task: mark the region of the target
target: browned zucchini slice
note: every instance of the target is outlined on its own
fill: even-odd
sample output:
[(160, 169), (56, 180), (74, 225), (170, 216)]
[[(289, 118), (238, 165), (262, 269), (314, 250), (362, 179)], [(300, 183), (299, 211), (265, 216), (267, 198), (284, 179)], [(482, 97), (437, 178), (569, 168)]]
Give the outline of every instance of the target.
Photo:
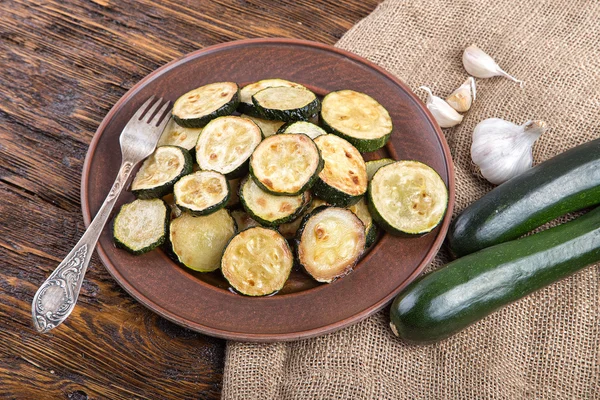
[(224, 251), (221, 262), (221, 269), (224, 276), (236, 291), (249, 296), (262, 296), (274, 293), (283, 287), (291, 271), (293, 264), (293, 255), (286, 240), (276, 230), (260, 227), (254, 227), (242, 231), (231, 240)]
[(264, 139), (256, 148), (250, 159), (250, 174), (258, 185), (264, 190), (275, 195), (295, 196), (309, 189), (318, 177), (323, 165), (319, 150), (313, 141), (308, 136), (301, 134), (277, 134)]
[(336, 207), (319, 207), (305, 217), (297, 236), (297, 255), (298, 261), (305, 271), (317, 281), (329, 283), (349, 273), (358, 261), (365, 249), (365, 231), (364, 226), (360, 219), (350, 210)]

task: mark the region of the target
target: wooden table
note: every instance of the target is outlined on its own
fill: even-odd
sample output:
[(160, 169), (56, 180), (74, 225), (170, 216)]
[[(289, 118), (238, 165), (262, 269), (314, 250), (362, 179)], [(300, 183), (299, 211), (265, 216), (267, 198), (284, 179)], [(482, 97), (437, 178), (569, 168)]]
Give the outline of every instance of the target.
[(192, 1), (111, 0), (12, 0), (0, 2), (0, 283), (0, 398), (5, 399), (122, 399), (145, 398), (152, 399), (219, 398), (226, 342), (181, 328), (150, 312), (135, 301), (118, 286), (94, 255), (75, 311), (62, 326), (44, 335), (38, 334), (31, 324), (31, 301), (36, 290), (77, 241), (85, 229), (80, 209), (80, 178), (86, 151), (98, 125), (115, 102), (133, 85), (151, 71), (187, 53), (210, 45), (238, 39), (260, 37), (285, 37), (306, 39), (333, 44), (354, 24), (375, 8), (379, 0), (352, 0), (343, 2), (242, 0)]

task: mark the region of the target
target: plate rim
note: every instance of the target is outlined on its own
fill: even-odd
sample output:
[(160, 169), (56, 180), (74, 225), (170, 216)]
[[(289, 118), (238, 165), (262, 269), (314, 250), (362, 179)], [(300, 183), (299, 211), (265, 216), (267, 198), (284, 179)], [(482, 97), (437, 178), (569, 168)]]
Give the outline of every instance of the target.
[(205, 47), (183, 55), (154, 70), (145, 76), (120, 97), (105, 116), (96, 130), (87, 150), (82, 170), (80, 194), (81, 205), (84, 222), (87, 229), (92, 219), (88, 196), (89, 182), (86, 178), (89, 174), (93, 155), (108, 124), (123, 104), (136, 94), (138, 90), (157, 75), (162, 74), (193, 58), (230, 47), (265, 44), (296, 45), (311, 47), (335, 53), (362, 64), (376, 71), (404, 90), (421, 109), (435, 132), (441, 146), (448, 175), (448, 189), (449, 193), (447, 210), (435, 240), (417, 267), (396, 289), (374, 304), (351, 316), (324, 326), (301, 331), (272, 334), (237, 332), (233, 332), (204, 325), (195, 321), (190, 322), (150, 300), (133, 286), (117, 271), (102, 247), (98, 244), (95, 248), (103, 265), (118, 285), (137, 301), (153, 312), (174, 323), (200, 333), (219, 338), (230, 340), (258, 342), (292, 341), (325, 335), (362, 321), (385, 307), (407, 285), (414, 280), (433, 259), (443, 244), (450, 224), (455, 202), (455, 171), (450, 149), (446, 139), (432, 115), (422, 102), (406, 84), (386, 70), (361, 56), (327, 44), (308, 40), (285, 38), (252, 38), (225, 42)]

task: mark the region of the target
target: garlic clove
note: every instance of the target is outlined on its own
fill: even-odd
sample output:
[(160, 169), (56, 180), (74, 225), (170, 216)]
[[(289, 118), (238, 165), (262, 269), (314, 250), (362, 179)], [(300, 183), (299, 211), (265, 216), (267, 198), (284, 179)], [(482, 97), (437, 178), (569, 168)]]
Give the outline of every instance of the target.
[(439, 97), (433, 95), (431, 89), (425, 86), (422, 86), (418, 88), (425, 90), (428, 94), (426, 105), (429, 110), (441, 128), (448, 128), (456, 126), (462, 122), (463, 116), (460, 114), (445, 101)]
[(475, 80), (473, 77), (469, 77), (464, 83), (451, 94), (446, 98), (446, 102), (458, 112), (465, 112), (469, 110), (472, 104), (476, 97), (476, 89)]
[(532, 147), (534, 143), (547, 129), (547, 124), (542, 121), (528, 121), (521, 126), (498, 118), (491, 118), (480, 122), (475, 128), (473, 132), (471, 151), (472, 160), (479, 168), (485, 179), (494, 184), (499, 185), (531, 168), (533, 162)]
[(524, 86), (524, 82), (513, 77), (500, 68), (493, 58), (475, 45), (471, 45), (464, 50), (462, 59), (465, 70), (471, 75), (478, 78), (489, 78), (497, 76), (502, 76), (520, 84), (521, 88)]

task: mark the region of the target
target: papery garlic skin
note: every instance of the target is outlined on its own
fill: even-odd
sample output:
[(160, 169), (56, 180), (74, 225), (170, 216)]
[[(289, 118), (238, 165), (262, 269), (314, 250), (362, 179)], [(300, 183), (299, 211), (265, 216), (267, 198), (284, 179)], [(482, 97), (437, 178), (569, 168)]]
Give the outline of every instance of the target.
[(484, 178), (494, 184), (499, 185), (531, 168), (533, 162), (532, 149), (533, 144), (547, 129), (547, 124), (542, 121), (529, 121), (522, 125), (518, 125), (498, 118), (490, 118), (479, 123), (474, 129), (472, 138), (471, 155), (473, 162), (479, 167)]
[(451, 94), (446, 98), (446, 102), (453, 108), (458, 112), (466, 112), (471, 108), (472, 104), (476, 97), (476, 89), (475, 80), (473, 77), (469, 77), (464, 83)]
[(434, 96), (429, 88), (425, 86), (421, 86), (419, 89), (425, 90), (428, 94), (426, 105), (441, 128), (448, 128), (456, 126), (462, 122), (463, 116), (460, 114), (445, 101), (438, 96)]
[(475, 45), (471, 45), (464, 50), (462, 59), (465, 70), (471, 75), (478, 78), (489, 78), (497, 76), (502, 76), (520, 84), (521, 88), (524, 86), (524, 82), (513, 77), (500, 68), (493, 58)]

